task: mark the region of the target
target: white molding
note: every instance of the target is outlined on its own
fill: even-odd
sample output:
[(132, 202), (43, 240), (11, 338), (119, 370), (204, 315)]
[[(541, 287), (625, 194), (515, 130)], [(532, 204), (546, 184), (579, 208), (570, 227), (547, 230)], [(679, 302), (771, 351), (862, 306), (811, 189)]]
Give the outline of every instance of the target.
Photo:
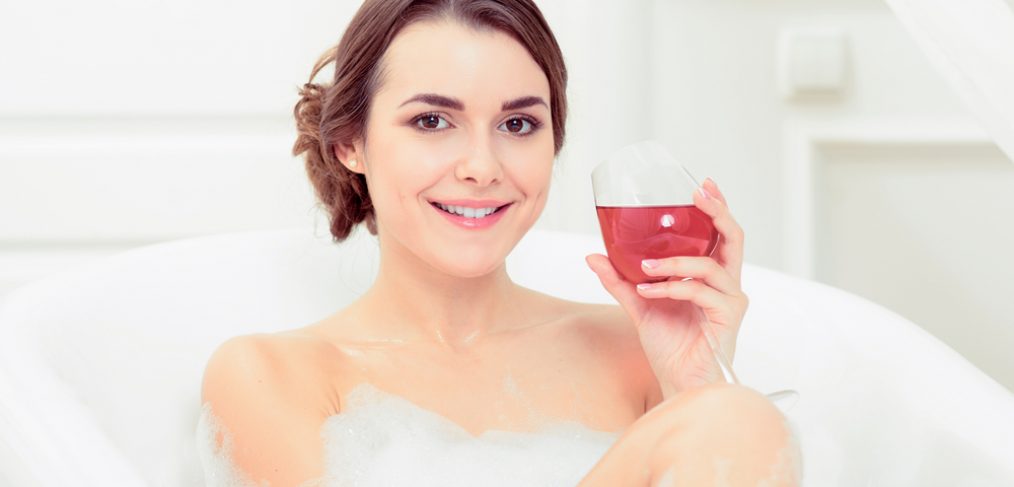
[(288, 114), (183, 116), (152, 113), (145, 115), (117, 116), (104, 115), (0, 116), (0, 245), (0, 297), (21, 285), (90, 261), (147, 244), (205, 234), (299, 225), (312, 226), (318, 216), (301, 161), (290, 155), (296, 131)]
[(0, 118), (0, 206), (0, 244), (47, 243), (58, 244), (157, 241), (204, 234), (311, 223), (315, 213), (313, 195), (300, 160), (290, 154), (296, 131), (284, 116), (167, 117), (152, 115), (131, 117), (108, 117)]
[(993, 140), (975, 122), (963, 120), (901, 119), (897, 120), (850, 120), (827, 123), (811, 122), (790, 122), (784, 126), (783, 207), (783, 227), (782, 266), (784, 271), (808, 279), (815, 279), (815, 245), (817, 226), (814, 209), (817, 202), (815, 176), (828, 153), (841, 148), (904, 146), (921, 147), (959, 146), (982, 148), (995, 146)]

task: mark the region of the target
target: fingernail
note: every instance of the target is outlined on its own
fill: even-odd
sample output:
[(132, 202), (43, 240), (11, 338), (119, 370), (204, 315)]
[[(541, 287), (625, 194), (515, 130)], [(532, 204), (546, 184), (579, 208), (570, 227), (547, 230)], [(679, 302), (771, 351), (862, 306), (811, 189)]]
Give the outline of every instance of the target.
[(652, 288), (654, 284), (650, 283), (642, 283), (635, 286), (640, 290), (647, 290)]
[(651, 269), (655, 268), (659, 266), (659, 261), (655, 259), (644, 259), (646, 260), (642, 260), (642, 266), (646, 268)]
[(703, 186), (702, 186), (698, 188), (698, 192), (706, 199), (710, 199), (712, 198), (709, 192), (706, 191)]

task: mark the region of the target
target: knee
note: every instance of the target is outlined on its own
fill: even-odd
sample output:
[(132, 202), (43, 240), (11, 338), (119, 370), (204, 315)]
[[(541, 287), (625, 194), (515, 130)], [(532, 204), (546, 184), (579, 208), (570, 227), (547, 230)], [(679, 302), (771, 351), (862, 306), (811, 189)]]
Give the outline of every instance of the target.
[(755, 431), (759, 428), (777, 429), (784, 426), (786, 419), (773, 403), (762, 394), (745, 386), (725, 383), (716, 383), (688, 390), (661, 403), (646, 414), (645, 418), (655, 423), (655, 427), (686, 426), (695, 426), (719, 432), (742, 429), (747, 432), (751, 428)]
[(664, 402), (656, 408), (655, 425), (660, 433), (653, 457), (652, 472), (667, 472), (684, 480), (697, 479), (693, 485), (702, 480), (724, 481), (731, 485), (753, 485), (765, 479), (772, 485), (798, 485), (800, 473), (800, 461), (798, 446), (785, 417), (767, 398), (758, 392), (743, 386), (722, 383), (705, 386), (687, 391)]
[(689, 390), (660, 404), (669, 419), (685, 419), (692, 416), (694, 425), (706, 427), (711, 430), (724, 431), (732, 429), (765, 427), (774, 428), (784, 425), (785, 417), (769, 399), (759, 392), (744, 386), (725, 383), (716, 383)]

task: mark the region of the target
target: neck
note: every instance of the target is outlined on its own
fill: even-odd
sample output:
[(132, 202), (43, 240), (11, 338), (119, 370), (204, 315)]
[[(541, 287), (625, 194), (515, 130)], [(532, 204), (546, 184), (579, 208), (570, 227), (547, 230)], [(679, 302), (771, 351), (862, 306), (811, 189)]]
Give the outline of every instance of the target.
[(370, 317), (370, 326), (375, 326), (374, 333), (381, 333), (388, 339), (428, 343), (452, 350), (464, 350), (482, 341), (485, 337), (515, 328), (526, 321), (523, 308), (519, 303), (524, 289), (511, 282), (503, 263), (487, 274), (466, 278), (450, 275), (431, 266), (403, 247), (386, 243), (381, 248), (380, 266), (376, 281), (362, 298), (361, 303)]

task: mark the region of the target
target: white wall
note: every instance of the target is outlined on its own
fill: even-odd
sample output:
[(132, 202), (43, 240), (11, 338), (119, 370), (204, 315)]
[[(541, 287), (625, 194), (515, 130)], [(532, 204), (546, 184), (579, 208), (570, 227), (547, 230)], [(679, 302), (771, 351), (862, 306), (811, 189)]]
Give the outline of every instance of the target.
[(132, 2), (43, 0), (5, 4), (0, 20), (0, 56), (4, 61), (0, 83), (0, 293), (84, 258), (105, 255), (142, 244), (206, 233), (312, 224), (317, 213), (301, 163), (290, 155), (294, 132), (291, 111), (298, 85), (304, 83), (317, 56), (339, 38), (338, 25), (343, 25), (359, 5), (354, 2), (217, 2), (140, 0)]
[[(563, 47), (571, 74), (569, 139), (559, 162), (549, 204), (538, 226), (597, 233), (588, 173), (603, 153), (644, 137), (657, 137), (701, 176), (711, 176), (721, 185), (747, 235), (746, 260), (837, 285), (893, 308), (943, 339), (1010, 388), (1014, 388), (1014, 362), (1005, 355), (1014, 345), (1012, 309), (1004, 306), (1014, 259), (1003, 255), (1002, 245), (1012, 240), (1010, 227), (996, 224), (1008, 216), (1012, 197), (1001, 191), (1014, 169), (986, 138), (880, 0), (671, 0), (588, 1), (547, 0), (539, 2)], [(133, 2), (45, 0), (5, 4), (0, 24), (0, 230), (0, 294), (22, 283), (79, 262), (142, 244), (199, 234), (294, 225), (327, 227), (314, 205), (301, 162), (289, 155), (294, 133), (291, 112), (297, 91), (318, 55), (339, 38), (358, 1), (255, 2), (138, 0)], [(839, 28), (847, 42), (847, 80), (840, 93), (787, 101), (780, 95), (777, 76), (779, 35), (789, 29)], [(994, 245), (990, 265), (966, 262), (984, 249), (958, 240), (949, 254), (926, 239), (939, 229), (925, 211), (943, 211), (928, 200), (954, 197), (953, 213), (972, 211), (980, 217), (980, 238)], [(904, 243), (924, 258), (874, 260), (877, 247), (863, 248), (862, 225), (886, 225), (885, 221), (858, 219), (874, 211), (905, 216), (889, 239)], [(932, 275), (959, 273), (962, 291), (912, 281), (916, 270)], [(960, 198), (989, 183), (993, 189), (978, 203)], [(866, 205), (841, 204), (834, 194), (855, 198)], [(843, 231), (855, 238), (855, 246), (833, 239)], [(893, 179), (891, 200), (877, 189)]]
[[(1014, 260), (1005, 249), (1014, 248), (1014, 232), (1008, 222), (1014, 206), (1014, 167), (986, 136), (881, 0), (779, 1), (684, 0), (640, 2), (623, 12), (559, 17), (558, 24), (579, 23), (593, 28), (569, 30), (562, 40), (572, 66), (575, 97), (572, 146), (565, 156), (562, 199), (571, 203), (546, 212), (548, 224), (578, 231), (597, 232), (587, 175), (598, 160), (593, 156), (646, 136), (658, 137), (699, 175), (710, 175), (721, 185), (747, 235), (746, 260), (838, 286), (889, 307), (933, 333), (1010, 388), (1014, 388), (1014, 361), (1008, 357), (1014, 341), (1014, 304), (1010, 304)], [(836, 29), (844, 35), (846, 48), (844, 86), (836, 93), (786, 99), (779, 85), (780, 35), (802, 29)], [(963, 231), (943, 222), (967, 222)], [(652, 39), (642, 50), (629, 46)], [(973, 239), (953, 234), (971, 230)]]

